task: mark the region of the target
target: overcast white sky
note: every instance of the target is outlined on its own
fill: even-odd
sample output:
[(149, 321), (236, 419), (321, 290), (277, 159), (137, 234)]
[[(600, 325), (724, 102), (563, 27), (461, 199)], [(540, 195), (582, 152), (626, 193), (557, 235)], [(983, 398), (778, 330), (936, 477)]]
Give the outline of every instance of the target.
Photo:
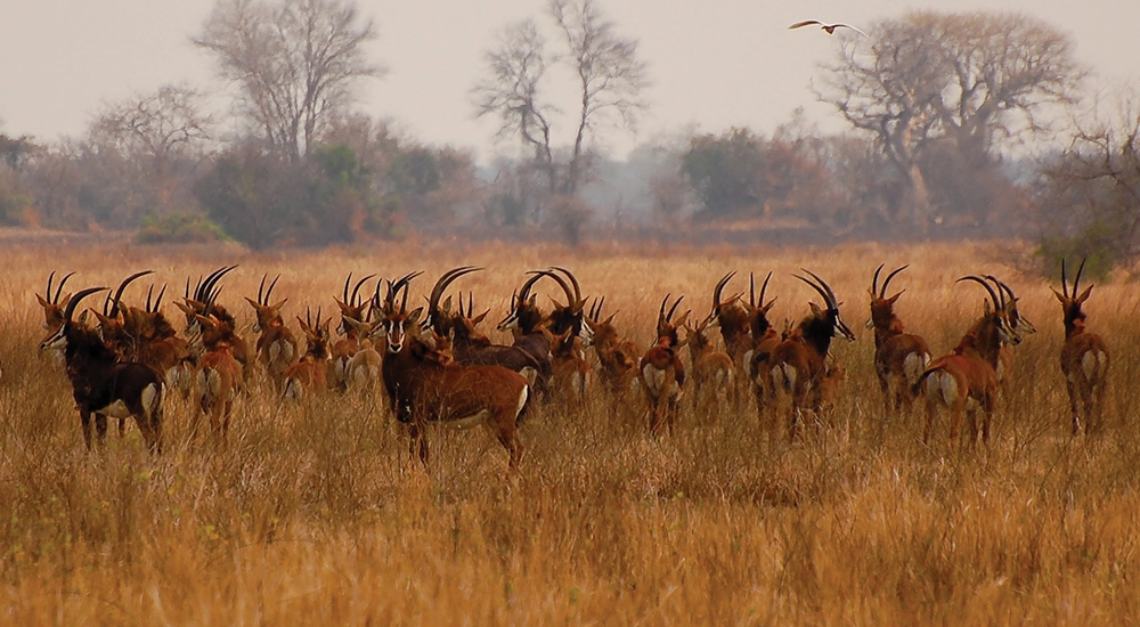
[[(660, 0), (602, 0), (602, 4), (621, 32), (639, 39), (643, 57), (650, 65), (653, 85), (648, 94), (651, 107), (636, 137), (615, 138), (609, 145), (619, 153), (641, 140), (688, 125), (712, 132), (737, 124), (770, 131), (800, 105), (825, 128), (840, 128), (834, 114), (815, 102), (808, 83), (818, 61), (827, 59), (837, 41), (817, 31), (787, 31), (788, 23), (809, 17), (862, 24), (912, 8), (1013, 10), (1039, 15), (1073, 36), (1079, 59), (1099, 74), (1094, 84), (1140, 84), (1140, 0), (821, 0), (804, 3), (786, 0), (711, 0), (671, 2)], [(94, 112), (104, 103), (169, 82), (186, 82), (216, 91), (224, 87), (212, 81), (210, 59), (188, 42), (213, 7), (213, 0), (0, 0), (0, 131), (49, 139), (81, 133)], [(387, 77), (360, 90), (359, 109), (392, 119), (406, 132), (426, 141), (474, 148), (484, 159), (496, 148), (492, 141), (493, 123), (473, 119), (468, 90), (481, 71), (481, 55), (504, 25), (543, 11), (544, 0), (360, 0), (361, 9), (378, 23), (380, 38), (371, 49), (375, 60), (390, 68)]]

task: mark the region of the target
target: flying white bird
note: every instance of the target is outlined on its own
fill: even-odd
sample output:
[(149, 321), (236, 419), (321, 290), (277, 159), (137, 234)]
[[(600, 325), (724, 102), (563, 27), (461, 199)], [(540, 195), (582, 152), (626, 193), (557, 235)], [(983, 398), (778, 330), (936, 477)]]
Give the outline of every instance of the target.
[(866, 37), (868, 36), (864, 31), (854, 26), (843, 23), (827, 24), (817, 20), (807, 20), (798, 22), (789, 26), (789, 29), (796, 29), (813, 25), (819, 25), (823, 31), (827, 33), (832, 36), (837, 28), (848, 28)]

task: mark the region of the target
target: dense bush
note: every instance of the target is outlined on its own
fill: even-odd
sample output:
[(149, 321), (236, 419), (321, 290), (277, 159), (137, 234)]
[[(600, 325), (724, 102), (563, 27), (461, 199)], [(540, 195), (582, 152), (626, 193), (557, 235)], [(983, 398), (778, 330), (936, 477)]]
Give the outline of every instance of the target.
[(178, 212), (162, 215), (150, 215), (144, 218), (140, 227), (135, 236), (136, 242), (148, 244), (205, 243), (223, 240), (227, 238), (221, 227), (207, 217), (198, 213)]

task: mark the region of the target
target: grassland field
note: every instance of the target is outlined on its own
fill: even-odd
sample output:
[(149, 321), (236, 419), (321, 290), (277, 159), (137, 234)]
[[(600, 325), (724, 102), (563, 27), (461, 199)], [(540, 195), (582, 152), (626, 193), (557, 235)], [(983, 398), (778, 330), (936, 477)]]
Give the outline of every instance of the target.
[[(0, 623), (82, 625), (232, 624), (651, 624), (1140, 624), (1140, 327), (1140, 290), (1122, 279), (1096, 287), (1087, 307), (1090, 329), (1105, 336), (1112, 354), (1106, 426), (1100, 436), (1072, 438), (1058, 356), (1063, 337), (1060, 307), (1042, 279), (1021, 274), (991, 244), (730, 249), (586, 248), (405, 243), (329, 251), (252, 253), (232, 247), (168, 248), (22, 242), (3, 244), (0, 313)], [(422, 268), (412, 296), (418, 300), (442, 271), (464, 263), (488, 268), (455, 284), (500, 319), (525, 270), (560, 263), (575, 270), (587, 295), (604, 295), (621, 331), (647, 347), (663, 294), (684, 294), (696, 314), (709, 311), (712, 284), (727, 270), (773, 272), (774, 320), (798, 319), (815, 293), (790, 275), (803, 265), (826, 277), (843, 302), (843, 316), (860, 337), (833, 350), (848, 373), (828, 427), (809, 430), (795, 443), (761, 422), (751, 406), (699, 416), (686, 406), (675, 435), (652, 439), (635, 408), (613, 408), (601, 393), (573, 405), (538, 407), (520, 432), (528, 451), (518, 473), (509, 473), (503, 450), (483, 431), (432, 432), (433, 459), (425, 470), (414, 459), (378, 392), (331, 393), (295, 406), (280, 403), (261, 380), (237, 403), (228, 444), (186, 441), (190, 408), (174, 397), (167, 400), (167, 453), (152, 459), (133, 426), (100, 454), (85, 451), (68, 383), (60, 367), (37, 353), (43, 322), (35, 300), (50, 270), (79, 271), (69, 288), (114, 284), (131, 271), (150, 268), (180, 296), (184, 279), (230, 263), (241, 264), (225, 281), (220, 301), (251, 322), (251, 311), (240, 296), (255, 296), (262, 272), (281, 273), (277, 294), (289, 298), (290, 321), (308, 305), (330, 311), (347, 272), (395, 275)], [(1040, 329), (1021, 343), (990, 446), (950, 453), (945, 421), (925, 447), (920, 414), (885, 415), (872, 368), (873, 338), (865, 328), (871, 272), (881, 262), (912, 265), (894, 284), (907, 290), (897, 308), (908, 329), (926, 336), (936, 354), (948, 350), (982, 309), (983, 291), (953, 281), (963, 273), (995, 273), (1019, 291), (1022, 312)], [(138, 303), (144, 289), (135, 285), (125, 298)], [(728, 291), (747, 289), (738, 277)]]

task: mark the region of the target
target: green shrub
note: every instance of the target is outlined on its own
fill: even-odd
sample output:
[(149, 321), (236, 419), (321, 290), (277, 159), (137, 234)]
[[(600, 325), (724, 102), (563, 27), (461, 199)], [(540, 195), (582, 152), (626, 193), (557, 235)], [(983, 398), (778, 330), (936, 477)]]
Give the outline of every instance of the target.
[(144, 218), (135, 238), (137, 242), (146, 244), (183, 243), (204, 243), (220, 241), (228, 239), (221, 228), (206, 216), (195, 213), (171, 213), (160, 216), (149, 215)]
[(1084, 276), (1100, 281), (1104, 280), (1111, 271), (1122, 260), (1118, 245), (1119, 236), (1115, 231), (1102, 223), (1094, 222), (1073, 236), (1046, 236), (1042, 238), (1037, 249), (1037, 255), (1041, 262), (1040, 267), (1045, 277), (1054, 278), (1059, 276), (1061, 260), (1066, 258), (1070, 267), (1070, 280), (1075, 269), (1082, 259), (1087, 259), (1084, 272)]

